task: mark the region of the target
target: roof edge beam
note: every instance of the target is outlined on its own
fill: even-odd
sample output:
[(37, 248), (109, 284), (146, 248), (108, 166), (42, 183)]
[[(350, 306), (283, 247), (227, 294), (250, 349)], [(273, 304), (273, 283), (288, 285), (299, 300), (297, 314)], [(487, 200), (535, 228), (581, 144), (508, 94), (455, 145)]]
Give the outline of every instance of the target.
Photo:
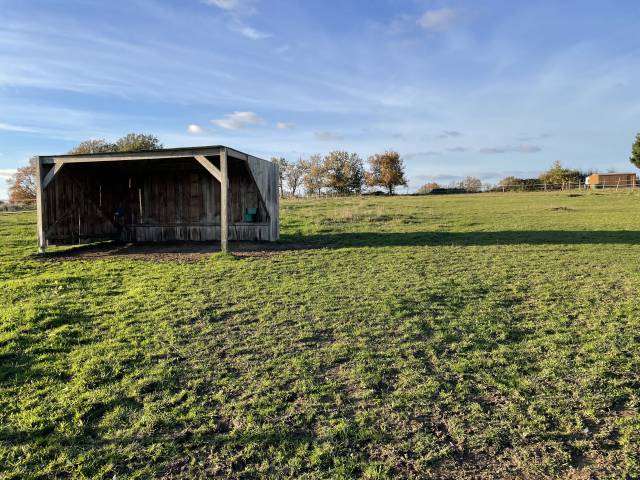
[(187, 149), (173, 152), (169, 152), (160, 150), (156, 153), (152, 152), (109, 153), (105, 154), (95, 154), (64, 156), (49, 156), (41, 157), (43, 164), (78, 163), (87, 163), (113, 161), (147, 160), (180, 158), (188, 158), (197, 155), (220, 155), (220, 149)]

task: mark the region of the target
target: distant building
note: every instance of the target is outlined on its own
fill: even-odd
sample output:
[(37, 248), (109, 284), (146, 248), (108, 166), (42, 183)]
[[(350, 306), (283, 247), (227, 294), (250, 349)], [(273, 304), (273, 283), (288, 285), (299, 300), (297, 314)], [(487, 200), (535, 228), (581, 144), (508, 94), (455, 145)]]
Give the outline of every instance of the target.
[(622, 187), (634, 187), (636, 184), (636, 173), (594, 173), (586, 178), (585, 184), (592, 188)]

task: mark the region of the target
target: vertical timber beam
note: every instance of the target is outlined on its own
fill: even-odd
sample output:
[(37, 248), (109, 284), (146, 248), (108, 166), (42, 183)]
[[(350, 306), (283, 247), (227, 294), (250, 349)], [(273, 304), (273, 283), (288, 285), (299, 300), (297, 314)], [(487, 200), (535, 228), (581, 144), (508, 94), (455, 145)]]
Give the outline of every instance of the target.
[(220, 152), (221, 191), (221, 211), (220, 232), (221, 248), (222, 252), (228, 252), (228, 186), (229, 188), (228, 173), (227, 151), (224, 147)]
[(46, 247), (46, 239), (43, 218), (44, 213), (43, 209), (44, 205), (43, 185), (43, 171), (41, 158), (37, 155), (36, 160), (36, 196), (37, 218), (38, 251), (39, 254), (44, 254)]

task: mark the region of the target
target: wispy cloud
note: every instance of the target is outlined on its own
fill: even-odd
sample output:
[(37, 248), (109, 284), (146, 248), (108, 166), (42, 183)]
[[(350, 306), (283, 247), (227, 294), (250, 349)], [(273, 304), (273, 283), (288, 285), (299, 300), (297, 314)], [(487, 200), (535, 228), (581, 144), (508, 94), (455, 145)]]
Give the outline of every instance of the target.
[(467, 147), (458, 146), (456, 147), (452, 147), (447, 149), (448, 152), (456, 153), (465, 152), (469, 150)]
[(335, 132), (327, 131), (319, 131), (314, 133), (314, 135), (317, 140), (324, 141), (340, 141), (345, 140), (343, 136)]
[(442, 31), (451, 27), (460, 16), (460, 11), (455, 9), (447, 8), (443, 8), (441, 9), (434, 9), (425, 11), (418, 21), (418, 24), (423, 28), (430, 31)]
[(269, 33), (259, 31), (252, 27), (240, 23), (235, 25), (231, 25), (229, 28), (233, 31), (239, 33), (244, 36), (250, 39), (254, 40), (258, 40), (268, 38), (273, 36)]
[(237, 111), (228, 115), (221, 119), (212, 120), (212, 123), (223, 129), (232, 130), (240, 129), (252, 125), (264, 123), (264, 120), (255, 113), (250, 111)]
[(281, 130), (285, 130), (294, 128), (295, 125), (293, 123), (281, 122), (277, 122), (276, 124), (276, 128)]
[(240, 0), (205, 0), (204, 3), (210, 5), (229, 11), (236, 10), (242, 7), (245, 4)]
[(438, 134), (438, 138), (444, 138), (459, 137), (463, 135), (462, 132), (453, 130), (446, 130), (448, 131), (443, 131), (439, 136)]
[(264, 32), (246, 24), (243, 18), (257, 14), (254, 0), (205, 0), (205, 3), (219, 8), (226, 12), (231, 21), (229, 29), (246, 37), (253, 40), (259, 40), (271, 37), (270, 33)]
[(442, 155), (442, 152), (436, 151), (422, 151), (418, 152), (413, 152), (403, 155), (404, 158), (409, 159), (413, 159), (423, 157), (427, 157), (438, 156)]
[(528, 154), (541, 152), (542, 148), (536, 145), (507, 145), (509, 146), (491, 147), (487, 147), (479, 149), (479, 152), (483, 154), (494, 154), (517, 153), (528, 153)]
[(535, 140), (541, 140), (550, 138), (553, 136), (549, 133), (543, 133), (539, 134), (535, 134), (531, 135), (524, 134), (517, 137), (516, 138), (517, 141), (522, 142), (529, 142)]
[(0, 123), (0, 130), (15, 132), (17, 132), (34, 133), (38, 131), (38, 130), (33, 128), (5, 123)]

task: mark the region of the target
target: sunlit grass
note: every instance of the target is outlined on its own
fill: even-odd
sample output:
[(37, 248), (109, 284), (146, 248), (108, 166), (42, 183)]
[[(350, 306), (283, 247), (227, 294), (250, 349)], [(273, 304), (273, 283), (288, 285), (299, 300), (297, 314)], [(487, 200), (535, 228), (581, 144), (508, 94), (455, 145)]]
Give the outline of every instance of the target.
[(243, 258), (215, 254), (196, 262), (151, 261), (124, 259), (57, 261), (35, 259), (35, 214), (0, 214), (0, 477), (176, 477), (371, 478), (422, 477), (447, 478), (636, 477), (640, 475), (640, 196), (633, 192), (597, 194), (586, 192), (579, 196), (558, 193), (293, 200), (282, 203), (282, 242), (295, 244), (299, 249)]

